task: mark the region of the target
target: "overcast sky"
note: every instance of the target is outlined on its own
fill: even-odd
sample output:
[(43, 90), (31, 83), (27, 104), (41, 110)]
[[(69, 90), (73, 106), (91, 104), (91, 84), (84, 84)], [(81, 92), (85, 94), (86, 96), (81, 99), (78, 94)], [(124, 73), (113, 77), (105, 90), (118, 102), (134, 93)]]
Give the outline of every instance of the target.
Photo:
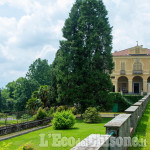
[[(0, 0), (0, 88), (5, 86), (9, 82), (17, 79), (18, 77), (25, 76), (29, 66), (36, 58), (48, 59), (50, 64), (54, 60), (55, 54), (59, 46), (59, 42), (62, 38), (62, 34), (61, 30), (64, 24), (65, 19), (67, 18), (73, 3), (76, 1), (74, 0)], [(149, 39), (150, 35), (150, 10), (149, 8), (150, 4), (150, 0), (103, 0), (109, 13), (109, 18), (111, 26), (113, 26), (113, 51), (118, 50), (122, 50), (136, 45), (136, 41), (138, 40), (140, 45), (145, 45), (143, 46), (150, 49), (150, 43)]]

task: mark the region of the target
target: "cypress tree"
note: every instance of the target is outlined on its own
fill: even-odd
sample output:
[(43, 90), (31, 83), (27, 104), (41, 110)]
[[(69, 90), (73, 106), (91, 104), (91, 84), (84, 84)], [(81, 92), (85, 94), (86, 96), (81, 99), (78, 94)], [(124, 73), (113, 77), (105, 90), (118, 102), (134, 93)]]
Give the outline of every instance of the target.
[(60, 48), (56, 54), (55, 63), (55, 67), (57, 71), (56, 75), (57, 83), (57, 92), (58, 96), (57, 101), (62, 104), (77, 103), (81, 104), (83, 111), (87, 106), (101, 105), (105, 106), (106, 102), (105, 100), (108, 93), (112, 89), (112, 84), (110, 78), (110, 74), (113, 68), (113, 64), (111, 52), (112, 48), (112, 37), (111, 33), (112, 29), (110, 26), (107, 15), (107, 11), (102, 1), (103, 0), (76, 0), (76, 1), (72, 8), (68, 19), (66, 19), (65, 24), (62, 30), (64, 39), (63, 41), (60, 41)]

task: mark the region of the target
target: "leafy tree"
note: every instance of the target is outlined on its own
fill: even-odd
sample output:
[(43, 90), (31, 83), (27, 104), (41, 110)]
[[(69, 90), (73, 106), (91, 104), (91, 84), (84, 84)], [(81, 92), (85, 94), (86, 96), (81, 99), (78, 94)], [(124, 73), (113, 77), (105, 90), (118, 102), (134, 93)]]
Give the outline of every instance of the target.
[(10, 82), (6, 85), (6, 87), (9, 93), (9, 98), (14, 98), (14, 93), (16, 85), (16, 82), (14, 81)]
[(3, 100), (1, 92), (1, 88), (0, 91), (0, 112), (2, 112), (3, 104)]
[(107, 11), (102, 1), (103, 0), (76, 0), (76, 1), (72, 8), (68, 18), (65, 22), (63, 29), (63, 36), (66, 40), (60, 41), (60, 48), (57, 53), (54, 63), (55, 63), (56, 74), (57, 86), (57, 95), (58, 93), (57, 101), (62, 104), (76, 103), (80, 103), (83, 111), (86, 107), (102, 103), (106, 103), (104, 98), (112, 88), (112, 84), (110, 78), (110, 74), (113, 68), (113, 64), (111, 52), (112, 48), (112, 37), (111, 32), (112, 28), (110, 26), (107, 15)]
[[(50, 107), (51, 105), (55, 105), (56, 101), (55, 103), (55, 95), (54, 88), (51, 86), (43, 85), (45, 86), (40, 86), (39, 90), (38, 91), (34, 91), (32, 94), (32, 98), (28, 100), (27, 105), (29, 105), (30, 108), (30, 106), (33, 107), (30, 105), (35, 105), (33, 106), (37, 105), (32, 103), (37, 103), (37, 101), (41, 101), (41, 102), (44, 106), (45, 107)], [(38, 109), (40, 107), (39, 105)]]
[(39, 58), (37, 59), (33, 62), (34, 63), (30, 65), (29, 68), (28, 72), (27, 72), (26, 76), (28, 80), (33, 80), (37, 81), (39, 85), (49, 85), (51, 84), (50, 71), (50, 67), (47, 60), (46, 59), (42, 60)]
[(11, 98), (9, 96), (10, 94), (8, 90), (9, 89), (2, 89), (1, 91), (1, 95), (3, 99), (6, 99), (4, 100)]
[(47, 107), (47, 105), (49, 97), (49, 91), (48, 86), (44, 85), (46, 86), (40, 86), (38, 93), (38, 98), (40, 98), (44, 105), (44, 107)]
[(37, 110), (38, 110), (38, 108), (42, 106), (42, 103), (40, 99), (34, 98), (33, 97), (27, 101), (27, 103), (26, 107), (29, 111), (33, 113)]
[(6, 104), (7, 102), (7, 111), (12, 112), (14, 111), (15, 102), (17, 102), (13, 99), (7, 99)]
[(14, 97), (16, 100), (17, 101), (15, 106), (17, 111), (21, 111), (25, 110), (26, 103), (28, 100), (29, 99), (30, 99), (32, 94), (34, 90), (37, 90), (39, 86), (37, 82), (34, 80), (27, 80), (26, 78), (20, 77), (22, 78), (18, 78), (16, 81), (16, 85), (14, 93)]
[(51, 70), (50, 68), (51, 72), (50, 71), (51, 75), (51, 84), (49, 88), (50, 90), (50, 96), (49, 103), (51, 104), (55, 104), (56, 106), (57, 102), (56, 100), (57, 96), (57, 84), (56, 75), (57, 73), (56, 64), (57, 66), (56, 61), (52, 61), (54, 62), (50, 65)]
[(56, 99), (57, 93), (56, 95), (57, 90), (56, 92), (55, 87), (51, 86), (49, 86), (49, 94), (48, 105), (49, 107), (53, 105), (57, 105)]
[(3, 112), (7, 110), (7, 101), (9, 98), (9, 91), (6, 89), (1, 89), (1, 93), (0, 91), (1, 95), (0, 98), (1, 96), (0, 100), (1, 98), (1, 107), (0, 105), (1, 109), (2, 113)]

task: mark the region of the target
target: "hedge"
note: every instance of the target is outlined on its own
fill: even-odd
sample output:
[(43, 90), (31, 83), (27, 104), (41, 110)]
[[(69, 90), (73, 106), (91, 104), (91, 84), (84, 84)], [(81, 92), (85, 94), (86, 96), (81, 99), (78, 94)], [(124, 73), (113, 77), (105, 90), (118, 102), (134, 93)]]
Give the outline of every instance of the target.
[(114, 104), (114, 103), (118, 103), (118, 111), (121, 112), (125, 112), (123, 111), (132, 105), (133, 104), (129, 101), (127, 100), (129, 99), (127, 99), (120, 94), (122, 93), (117, 92), (119, 93), (115, 92), (110, 92), (109, 94), (110, 104), (112, 105), (112, 109)]
[(143, 96), (137, 95), (125, 95), (122, 97), (125, 97), (129, 102), (133, 104), (137, 102), (138, 101), (143, 98)]

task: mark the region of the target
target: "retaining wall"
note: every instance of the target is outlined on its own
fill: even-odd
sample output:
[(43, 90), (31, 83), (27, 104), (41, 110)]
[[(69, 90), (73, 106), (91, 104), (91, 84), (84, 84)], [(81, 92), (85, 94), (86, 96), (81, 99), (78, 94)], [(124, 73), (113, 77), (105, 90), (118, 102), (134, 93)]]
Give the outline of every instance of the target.
[(44, 120), (30, 121), (26, 122), (12, 125), (9, 125), (4, 127), (0, 127), (0, 136), (7, 134), (13, 133), (19, 131), (24, 130), (35, 127), (45, 125), (51, 122), (52, 118), (51, 116), (50, 118), (42, 119)]

